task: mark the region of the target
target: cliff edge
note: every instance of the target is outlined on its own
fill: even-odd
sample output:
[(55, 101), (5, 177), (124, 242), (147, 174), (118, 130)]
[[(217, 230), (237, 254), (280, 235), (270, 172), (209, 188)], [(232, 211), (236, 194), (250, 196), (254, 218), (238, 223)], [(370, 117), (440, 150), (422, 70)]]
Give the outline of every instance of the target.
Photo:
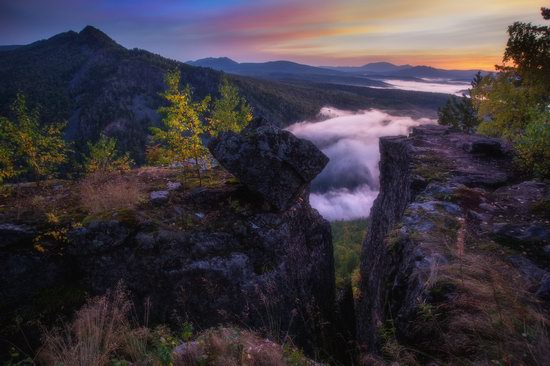
[(550, 351), (548, 338), (550, 271), (550, 201), (548, 184), (532, 181), (521, 181), (512, 169), (513, 157), (507, 145), (501, 140), (452, 132), (444, 126), (423, 126), (415, 128), (409, 137), (387, 137), (380, 140), (381, 191), (371, 211), (371, 218), (362, 254), (360, 294), (357, 304), (357, 320), (358, 338), (365, 351), (367, 364), (389, 359), (407, 364), (501, 364), (547, 364)]

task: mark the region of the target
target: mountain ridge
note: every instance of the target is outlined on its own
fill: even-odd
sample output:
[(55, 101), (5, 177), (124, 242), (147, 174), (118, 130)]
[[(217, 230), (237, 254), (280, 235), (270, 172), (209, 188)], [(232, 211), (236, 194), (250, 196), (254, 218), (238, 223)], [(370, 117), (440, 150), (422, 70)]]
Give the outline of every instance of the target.
[[(300, 75), (308, 74), (337, 76), (342, 78), (346, 74), (350, 74), (363, 77), (370, 82), (374, 81), (381, 78), (390, 78), (401, 77), (407, 79), (413, 78), (420, 79), (426, 78), (427, 79), (434, 78), (464, 81), (471, 81), (477, 72), (488, 73), (487, 71), (476, 69), (459, 70), (451, 69), (443, 69), (425, 65), (421, 65), (413, 66), (409, 64), (397, 65), (386, 61), (369, 63), (357, 67), (351, 66), (314, 66), (283, 60), (251, 63), (247, 62), (240, 63), (227, 57), (211, 57), (185, 62), (193, 66), (208, 67), (216, 70), (243, 75), (260, 76), (270, 76), (283, 73), (290, 73)], [(383, 86), (373, 84), (370, 86)]]
[[(0, 53), (0, 115), (11, 117), (10, 105), (19, 91), (26, 95), (29, 108), (40, 107), (42, 122), (68, 121), (65, 138), (74, 142), (79, 154), (87, 142), (96, 140), (102, 133), (117, 138), (120, 151), (130, 151), (133, 159), (139, 163), (144, 162), (144, 153), (150, 127), (158, 124), (160, 120), (157, 110), (163, 101), (159, 94), (164, 90), (164, 76), (168, 70), (179, 69), (182, 74), (182, 85), (190, 84), (197, 99), (208, 95), (217, 96), (219, 83), (224, 74), (209, 68), (191, 66), (141, 49), (127, 49), (96, 28), (89, 25), (79, 32), (69, 31)], [(280, 126), (285, 126), (298, 121), (315, 119), (321, 108), (329, 105), (339, 109), (356, 110), (371, 108), (404, 111), (400, 113), (417, 113), (433, 117), (436, 110), (448, 99), (445, 95), (365, 88), (365, 79), (344, 73), (333, 80), (331, 75), (311, 75), (305, 80), (286, 75), (278, 75), (279, 79), (264, 79), (238, 75), (227, 76), (237, 87), (253, 108), (255, 114)]]

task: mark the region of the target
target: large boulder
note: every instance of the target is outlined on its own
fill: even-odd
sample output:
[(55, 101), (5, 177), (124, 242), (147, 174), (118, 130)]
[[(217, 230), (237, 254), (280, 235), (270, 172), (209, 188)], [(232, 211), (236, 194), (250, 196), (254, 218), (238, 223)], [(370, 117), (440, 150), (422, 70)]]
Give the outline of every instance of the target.
[(211, 152), (218, 162), (250, 189), (262, 195), (264, 199), (280, 211), (284, 211), (290, 207), (296, 198), (300, 196), (311, 180), (317, 176), (327, 164), (329, 159), (311, 142), (298, 138), (291, 133), (269, 124), (262, 125), (255, 120), (252, 125), (248, 127), (240, 134), (230, 132), (221, 134), (219, 138), (212, 140), (208, 147)]

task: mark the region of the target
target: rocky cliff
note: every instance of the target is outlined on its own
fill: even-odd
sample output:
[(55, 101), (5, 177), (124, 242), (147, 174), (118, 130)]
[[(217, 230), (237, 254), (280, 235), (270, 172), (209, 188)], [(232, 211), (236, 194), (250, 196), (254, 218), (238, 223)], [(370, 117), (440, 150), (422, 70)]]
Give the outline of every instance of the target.
[[(242, 141), (241, 148), (249, 154), (228, 151), (224, 142), (239, 135), (224, 135), (216, 141), (216, 152), (226, 156), (231, 153), (236, 161), (248, 162), (248, 170), (225, 163), (226, 168), (247, 184), (236, 183), (234, 177), (218, 168), (216, 180), (206, 175), (203, 180), (209, 187), (193, 187), (188, 180), (178, 178), (178, 172), (166, 174), (154, 169), (131, 172), (140, 185), (148, 183), (150, 199), (131, 210), (114, 210), (88, 215), (69, 227), (51, 229), (38, 214), (36, 222), (31, 219), (33, 213), (21, 208), (20, 214), (7, 209), (2, 212), (0, 247), (0, 292), (4, 338), (17, 321), (36, 321), (27, 314), (43, 312), (34, 305), (59, 306), (55, 314), (72, 305), (63, 299), (76, 297), (80, 294), (102, 294), (122, 281), (133, 296), (136, 304), (150, 303), (151, 320), (178, 326), (190, 321), (197, 329), (223, 324), (234, 324), (260, 330), (280, 339), (289, 336), (306, 349), (312, 350), (326, 340), (333, 322), (335, 297), (333, 252), (330, 225), (308, 203), (308, 185), (329, 160), (312, 144), (272, 126), (247, 132), (250, 142)], [(55, 199), (67, 204), (71, 211), (78, 191), (71, 182), (58, 182), (51, 186), (48, 195), (32, 186), (34, 196), (45, 195), (50, 218)], [(272, 176), (261, 173), (267, 169), (286, 178), (285, 183), (272, 180)], [(44, 296), (55, 297), (45, 303)], [(284, 198), (276, 198), (276, 191)]]
[(521, 182), (513, 171), (512, 156), (507, 146), (500, 140), (451, 132), (448, 128), (440, 126), (422, 126), (414, 129), (410, 137), (390, 137), (381, 139), (380, 194), (373, 206), (368, 233), (362, 252), (360, 293), (357, 308), (358, 338), (368, 354), (365, 363), (377, 363), (378, 356), (407, 364), (486, 364), (490, 363), (519, 364), (544, 364), (548, 362), (548, 321), (550, 218), (548, 185), (534, 181)]

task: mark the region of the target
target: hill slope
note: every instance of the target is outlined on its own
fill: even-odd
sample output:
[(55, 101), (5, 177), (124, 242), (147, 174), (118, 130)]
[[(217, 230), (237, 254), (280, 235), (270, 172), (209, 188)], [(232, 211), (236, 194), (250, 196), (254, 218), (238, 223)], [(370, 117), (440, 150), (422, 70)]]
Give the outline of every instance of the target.
[[(88, 26), (80, 32), (69, 31), (32, 44), (0, 52), (0, 115), (10, 115), (10, 104), (19, 90), (27, 96), (30, 107), (40, 106), (42, 119), (47, 122), (68, 120), (67, 139), (75, 141), (75, 149), (80, 151), (87, 141), (96, 140), (101, 132), (117, 137), (120, 149), (129, 151), (136, 162), (143, 162), (149, 127), (160, 121), (156, 111), (162, 102), (159, 93), (164, 89), (163, 76), (169, 69), (179, 68), (182, 73), (182, 83), (190, 83), (197, 98), (211, 94), (216, 96), (218, 85), (223, 73), (207, 68), (195, 67), (142, 50), (124, 48), (98, 29)], [(328, 84), (326, 78), (310, 81), (287, 80), (283, 82), (255, 79), (243, 76), (229, 76), (253, 107), (254, 113), (282, 126), (301, 120), (314, 118), (322, 107), (328, 105), (344, 109), (384, 108), (408, 113), (412, 110), (433, 116), (437, 107), (443, 104), (448, 96), (443, 95), (363, 88)]]

